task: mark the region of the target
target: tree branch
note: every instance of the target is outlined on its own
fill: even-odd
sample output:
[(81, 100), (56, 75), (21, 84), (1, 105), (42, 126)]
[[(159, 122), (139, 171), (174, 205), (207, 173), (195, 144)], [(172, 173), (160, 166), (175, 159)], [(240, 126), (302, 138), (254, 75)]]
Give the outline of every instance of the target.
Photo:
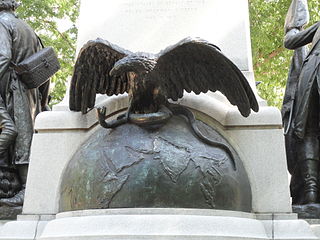
[[(272, 59), (277, 56), (284, 51), (284, 47), (280, 47), (276, 49), (275, 50), (268, 54), (266, 55), (268, 56), (264, 57), (264, 61), (262, 62), (261, 62), (254, 64), (254, 68), (258, 68), (259, 67), (263, 64), (264, 64)], [(257, 57), (260, 58), (262, 58), (262, 56)]]
[(50, 24), (50, 25), (58, 34), (59, 35), (63, 38), (72, 49), (74, 51), (76, 51), (76, 49), (73, 44), (73, 43), (70, 42), (68, 38), (66, 38), (64, 34), (59, 31), (52, 21), (43, 21), (45, 22), (49, 24)]

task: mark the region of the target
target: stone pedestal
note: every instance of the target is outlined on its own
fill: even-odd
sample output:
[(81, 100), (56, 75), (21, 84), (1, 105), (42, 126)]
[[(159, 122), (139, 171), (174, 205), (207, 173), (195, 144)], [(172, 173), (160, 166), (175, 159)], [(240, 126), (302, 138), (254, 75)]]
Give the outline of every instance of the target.
[[(246, 0), (195, 0), (171, 1), (121, 0), (117, 1), (83, 0), (81, 4), (78, 49), (87, 41), (99, 37), (103, 38), (133, 51), (146, 51), (157, 52), (168, 45), (173, 44), (188, 35), (193, 36), (200, 36), (221, 47), (223, 52), (236, 63), (246, 76), (256, 92), (252, 70), (249, 28), (248, 4)], [(251, 211), (259, 213), (287, 213), (291, 211), (285, 156), (283, 136), (280, 111), (275, 108), (266, 106), (263, 100), (259, 99), (260, 109), (259, 113), (252, 113), (247, 119), (241, 116), (236, 107), (232, 106), (224, 96), (218, 92), (197, 95), (193, 94), (186, 94), (177, 102), (206, 116), (208, 124), (219, 132), (232, 146), (240, 157), (249, 180), (252, 198)], [(72, 157), (83, 143), (101, 127), (97, 124), (96, 114), (94, 110), (85, 115), (69, 111), (67, 102), (54, 107), (54, 111), (41, 113), (36, 121), (37, 134), (34, 135), (25, 202), (22, 214), (55, 214), (59, 213), (60, 194), (62, 177)], [(115, 117), (118, 113), (125, 111), (128, 105), (127, 95), (108, 97), (99, 95), (96, 100), (96, 106), (107, 106), (107, 115)], [(189, 19), (186, 23), (192, 19), (193, 23), (181, 25), (181, 19)], [(207, 29), (212, 25), (212, 31)], [(106, 14), (106, 8), (110, 14)]]
[(81, 4), (79, 24), (78, 45), (78, 51), (87, 41), (100, 37), (129, 50), (133, 52), (140, 51), (156, 53), (170, 45), (174, 44), (188, 36), (195, 37), (200, 37), (209, 41), (219, 46), (224, 54), (228, 57), (243, 71), (252, 71), (251, 49), (250, 38), (248, 10), (248, 0), (242, 0), (142, 0), (83, 0)]
[(1, 235), (0, 239), (20, 239), (29, 240), (33, 239), (42, 240), (64, 240), (68, 239), (87, 240), (100, 240), (115, 239), (136, 240), (145, 239), (156, 240), (160, 239), (167, 240), (182, 240), (189, 239), (193, 240), (216, 239), (246, 239), (251, 240), (262, 239), (269, 240), (274, 239), (278, 240), (297, 239), (301, 240), (314, 239), (318, 239), (314, 233), (310, 228), (308, 223), (302, 220), (297, 220), (295, 214), (258, 214), (228, 211), (189, 209), (114, 209), (112, 210), (91, 210), (68, 212), (57, 214), (55, 219), (49, 220), (48, 216), (39, 217), (33, 216), (20, 216), (16, 222), (9, 222), (4, 224), (1, 228)]
[[(239, 113), (236, 108), (224, 102), (209, 94), (197, 96), (188, 93), (179, 103), (196, 110), (208, 116), (207, 122), (221, 133), (238, 153), (248, 177), (252, 194), (252, 202), (251, 211), (259, 213), (286, 213), (291, 212), (291, 208), (287, 175), (280, 113), (276, 108), (262, 107), (259, 113), (254, 113), (247, 118), (243, 118)], [(78, 113), (66, 111), (54, 111), (40, 114), (36, 121), (36, 126), (38, 133), (34, 135), (32, 150), (32, 157), (30, 163), (25, 202), (23, 210), (23, 214), (59, 214), (59, 207), (62, 177), (72, 157), (82, 144), (101, 127), (97, 123), (95, 110), (85, 115)], [(101, 99), (100, 105), (108, 106), (108, 114), (119, 112), (127, 106), (127, 98), (124, 96)]]
[[(265, 102), (259, 98), (260, 112), (251, 114), (247, 119), (242, 117), (236, 107), (232, 106), (224, 96), (218, 93), (197, 94), (187, 94), (177, 102), (206, 117), (207, 124), (215, 129), (230, 143), (241, 159), (251, 190), (251, 204), (246, 212), (199, 209), (120, 209), (88, 210), (72, 212), (61, 212), (61, 199), (62, 179), (72, 158), (87, 139), (101, 129), (97, 122), (94, 109), (85, 115), (69, 111), (67, 100), (55, 107), (52, 112), (44, 112), (37, 117), (35, 127), (37, 131), (33, 140), (23, 214), (19, 216), (17, 221), (8, 222), (0, 227), (0, 239), (36, 239), (40, 240), (91, 239), (202, 239), (317, 239), (307, 222), (297, 219), (297, 214), (292, 214), (290, 201), (281, 116), (278, 109), (266, 106)], [(100, 37), (133, 51), (143, 51), (156, 52), (188, 36), (198, 36), (218, 45), (227, 56), (233, 60), (246, 76), (256, 92), (252, 70), (247, 0), (150, 0), (81, 0), (81, 7), (78, 49), (88, 40)], [(106, 106), (108, 115), (113, 119), (119, 113), (124, 112), (128, 105), (127, 95), (114, 97), (97, 96), (96, 106)]]

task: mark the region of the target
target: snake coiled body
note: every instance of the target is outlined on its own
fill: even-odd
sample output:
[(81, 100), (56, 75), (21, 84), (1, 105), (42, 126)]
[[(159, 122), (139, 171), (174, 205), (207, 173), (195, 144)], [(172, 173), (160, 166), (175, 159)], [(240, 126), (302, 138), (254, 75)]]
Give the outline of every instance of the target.
[(230, 149), (227, 145), (221, 142), (218, 142), (205, 136), (199, 129), (194, 115), (189, 109), (183, 106), (175, 104), (170, 104), (169, 107), (171, 111), (172, 111), (174, 115), (185, 115), (188, 120), (195, 135), (199, 138), (205, 143), (214, 147), (219, 148), (223, 150), (229, 155), (232, 160), (234, 167), (235, 170), (236, 168), (235, 162), (233, 154)]

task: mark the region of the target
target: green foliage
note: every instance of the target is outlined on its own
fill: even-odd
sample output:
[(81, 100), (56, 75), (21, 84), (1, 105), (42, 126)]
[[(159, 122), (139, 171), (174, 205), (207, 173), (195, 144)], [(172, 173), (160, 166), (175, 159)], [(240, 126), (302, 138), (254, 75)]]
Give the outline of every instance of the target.
[[(52, 46), (57, 52), (61, 66), (61, 70), (51, 79), (52, 84), (51, 87), (51, 93), (52, 99), (50, 105), (55, 104), (62, 100), (63, 97), (66, 90), (66, 82), (68, 78), (72, 73), (72, 70), (74, 63), (75, 48), (77, 35), (77, 29), (75, 25), (79, 12), (79, 0), (22, 0), (21, 5), (17, 10), (18, 16), (29, 23), (41, 38), (45, 46)], [(59, 29), (62, 25), (64, 29)], [(62, 21), (63, 24), (57, 24)]]
[[(281, 107), (283, 95), (292, 54), (293, 52), (283, 47), (284, 29), (284, 25), (285, 17), (292, 0), (249, 0), (253, 61), (256, 80), (262, 82), (258, 88), (260, 95), (267, 100), (269, 105)], [(71, 76), (74, 63), (74, 59), (77, 31), (75, 24), (78, 17), (79, 9), (79, 0), (22, 0), (22, 4), (17, 11), (20, 17), (28, 22), (42, 38), (45, 45), (54, 47), (57, 52), (61, 65), (61, 69), (52, 79), (52, 88), (51, 92), (52, 100), (51, 105), (55, 104), (62, 100), (66, 89), (66, 81)], [(320, 7), (319, 0), (308, 0), (309, 7), (312, 23), (320, 19)], [(62, 30), (58, 28), (62, 19), (65, 24), (70, 26)]]
[[(263, 98), (267, 100), (269, 105), (276, 106), (280, 108), (281, 106), (289, 68), (293, 51), (288, 50), (283, 47), (284, 31), (284, 26), (285, 18), (291, 2), (291, 0), (249, 0), (250, 12), (251, 36), (252, 42), (253, 62), (256, 81), (260, 81), (263, 82), (258, 86), (259, 93)], [(320, 13), (319, 9), (320, 7), (318, 0), (308, 0), (311, 19), (311, 23), (313, 23), (319, 19)]]

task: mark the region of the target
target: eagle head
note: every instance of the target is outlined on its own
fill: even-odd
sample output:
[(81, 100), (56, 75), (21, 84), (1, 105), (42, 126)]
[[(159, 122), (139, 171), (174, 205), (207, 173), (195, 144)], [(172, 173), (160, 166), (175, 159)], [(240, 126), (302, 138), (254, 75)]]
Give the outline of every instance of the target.
[(121, 59), (116, 62), (110, 72), (110, 76), (119, 76), (126, 73), (131, 72), (135, 73), (137, 75), (141, 75), (146, 74), (151, 71), (154, 67), (156, 63), (156, 61), (145, 54), (132, 54)]

